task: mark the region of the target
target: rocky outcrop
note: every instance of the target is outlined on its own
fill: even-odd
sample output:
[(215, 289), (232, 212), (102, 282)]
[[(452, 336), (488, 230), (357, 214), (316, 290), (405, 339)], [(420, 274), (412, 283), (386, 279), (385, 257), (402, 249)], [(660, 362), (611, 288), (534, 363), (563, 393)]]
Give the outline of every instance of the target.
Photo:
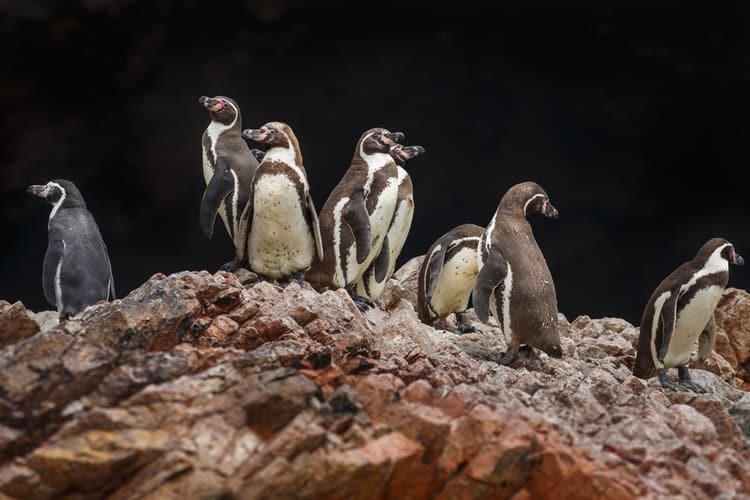
[(724, 294), (717, 308), (715, 316), (717, 326), (716, 345), (715, 349), (728, 363), (736, 372), (737, 377), (736, 384), (746, 390), (750, 390), (750, 295), (746, 291), (730, 288)]
[[(50, 498), (67, 495), (79, 498), (556, 498), (627, 498), (680, 495), (699, 498), (750, 493), (750, 447), (750, 397), (710, 372), (694, 370), (694, 379), (711, 390), (711, 394), (671, 393), (630, 375), (637, 329), (621, 319), (579, 317), (571, 323), (560, 317), (565, 358), (552, 360), (544, 354), (531, 354), (505, 368), (486, 359), (504, 346), (496, 328), (476, 323), (478, 332), (460, 336), (421, 325), (412, 307), (414, 263), (392, 280), (383, 302), (388, 307), (361, 314), (343, 291), (316, 292), (312, 288), (255, 281), (251, 273), (180, 273), (169, 276), (157, 275), (122, 300), (91, 307), (72, 320), (51, 328), (3, 331), (0, 370), (0, 493), (15, 498)], [(737, 327), (725, 309), (724, 332)], [(17, 305), (17, 317), (31, 317)]]

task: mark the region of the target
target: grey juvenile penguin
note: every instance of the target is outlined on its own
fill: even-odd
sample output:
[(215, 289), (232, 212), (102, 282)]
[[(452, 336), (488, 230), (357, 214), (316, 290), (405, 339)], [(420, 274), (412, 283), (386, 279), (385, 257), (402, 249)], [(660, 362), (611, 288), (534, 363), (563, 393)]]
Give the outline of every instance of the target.
[[(698, 357), (703, 360), (709, 356), (714, 344), (714, 329), (713, 314), (717, 304), (728, 282), (730, 264), (743, 265), (745, 260), (736, 253), (732, 244), (723, 238), (713, 238), (704, 244), (693, 260), (683, 264), (662, 281), (650, 297), (642, 317), (634, 374), (641, 378), (649, 378), (655, 370), (662, 387), (676, 390), (681, 386), (697, 392), (704, 392), (703, 388), (691, 380), (687, 366), (692, 348), (700, 336)], [(677, 366), (679, 379), (677, 384), (667, 379), (666, 370)]]
[(562, 357), (562, 352), (558, 330), (558, 310), (555, 286), (545, 259), (535, 240), (532, 229), (526, 218), (528, 214), (538, 212), (555, 220), (559, 213), (551, 204), (545, 191), (535, 182), (524, 182), (511, 187), (502, 198), (495, 214), (481, 238), (477, 250), (479, 271), (473, 293), (473, 302), (476, 313), (482, 322), (487, 322), (490, 312), (502, 329), (509, 349), (496, 360), (501, 364), (507, 364), (512, 361), (521, 345), (542, 350), (552, 357)]
[(380, 252), (374, 259), (361, 278), (356, 284), (356, 294), (374, 301), (379, 298), (385, 288), (387, 282), (395, 270), (397, 260), (405, 243), (411, 227), (414, 212), (413, 185), (409, 174), (403, 167), (407, 161), (426, 152), (422, 146), (412, 146), (406, 147), (399, 144), (395, 144), (390, 147), (389, 152), (397, 165), (397, 171), (398, 195), (396, 208), (393, 217), (382, 244)]
[(455, 313), (459, 332), (466, 333), (474, 331), (473, 327), (464, 315), (475, 284), (478, 271), (478, 263), (477, 250), (484, 228), (473, 224), (465, 224), (456, 227), (445, 234), (434, 243), (427, 252), (421, 266), (418, 280), (418, 313), (421, 321), (437, 328), (445, 328), (441, 323), (450, 313)]
[(108, 301), (115, 298), (114, 282), (107, 250), (95, 221), (76, 186), (68, 180), (53, 180), (44, 185), (33, 185), (28, 188), (28, 193), (48, 201), (52, 206), (48, 224), (48, 246), (43, 265), (42, 281), (45, 298), (52, 305), (56, 306), (61, 321), (77, 314), (88, 306), (102, 300)]
[(373, 260), (379, 253), (396, 209), (398, 198), (398, 169), (389, 151), (391, 146), (403, 138), (403, 134), (390, 132), (382, 128), (374, 128), (365, 132), (358, 140), (350, 166), (340, 181), (330, 194), (320, 213), (320, 227), (324, 250), (324, 258), (316, 259), (306, 275), (307, 280), (317, 285), (332, 288), (346, 288), (360, 310), (373, 305), (366, 297), (359, 297), (353, 289)]
[(211, 238), (217, 213), (219, 214), (235, 247), (235, 259), (223, 265), (222, 269), (232, 271), (246, 262), (246, 255), (248, 228), (241, 217), (250, 197), (253, 176), (258, 165), (258, 161), (241, 136), (241, 114), (238, 104), (228, 97), (218, 96), (211, 98), (203, 96), (198, 100), (209, 112), (211, 121), (203, 134), (202, 143), (204, 180), (207, 186), (202, 199), (200, 210), (200, 226), (206, 237)]
[(248, 258), (251, 269), (260, 275), (274, 279), (301, 278), (301, 273), (309, 268), (316, 256), (323, 254), (318, 218), (314, 203), (309, 193), (309, 186), (298, 141), (290, 126), (280, 122), (270, 122), (257, 129), (247, 129), (242, 132), (242, 137), (264, 144), (267, 149), (264, 157), (253, 178), (251, 197), (243, 219), (247, 219), (250, 230), (248, 238)]

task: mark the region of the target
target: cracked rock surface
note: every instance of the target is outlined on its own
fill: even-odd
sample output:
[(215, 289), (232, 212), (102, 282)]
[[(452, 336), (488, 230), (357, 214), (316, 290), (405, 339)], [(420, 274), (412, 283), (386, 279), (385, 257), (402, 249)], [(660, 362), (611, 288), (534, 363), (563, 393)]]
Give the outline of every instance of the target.
[(317, 292), (307, 285), (278, 285), (253, 280), (250, 273), (190, 272), (155, 276), (120, 301), (94, 306), (61, 325), (18, 304), (0, 303), (0, 493), (13, 498), (47, 499), (67, 495), (74, 498), (621, 498), (682, 496), (692, 498), (750, 495), (750, 397), (745, 391), (750, 353), (750, 296), (744, 291), (728, 289), (717, 311), (717, 351), (693, 377), (711, 393), (666, 392), (653, 380), (644, 381), (630, 375), (638, 329), (618, 318), (559, 320), (565, 357), (556, 360), (535, 352), (504, 368), (486, 359), (505, 347), (498, 329), (475, 322), (476, 333), (459, 335), (421, 325), (413, 308), (416, 260), (395, 274), (379, 308), (361, 314), (344, 291)]

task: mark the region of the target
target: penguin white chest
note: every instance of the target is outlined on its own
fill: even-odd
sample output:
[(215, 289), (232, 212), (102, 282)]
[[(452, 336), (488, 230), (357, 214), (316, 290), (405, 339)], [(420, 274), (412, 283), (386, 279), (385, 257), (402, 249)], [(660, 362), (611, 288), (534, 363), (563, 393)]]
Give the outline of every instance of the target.
[(373, 210), (369, 217), (371, 229), (371, 246), (370, 253), (363, 266), (364, 270), (379, 253), (381, 248), (383, 239), (389, 229), (396, 207), (398, 199), (398, 186), (395, 178), (391, 178), (388, 182), (386, 186), (380, 194)]
[(313, 234), (308, 224), (296, 184), (285, 174), (269, 174), (261, 176), (255, 184), (253, 208), (253, 216), (248, 246), (250, 267), (260, 274), (274, 278), (283, 278), (310, 267), (315, 252)]
[(456, 253), (445, 263), (440, 275), (436, 289), (430, 301), (430, 307), (439, 317), (443, 317), (452, 312), (461, 312), (467, 308), (469, 299), (474, 286), (478, 272), (476, 249), (465, 247)]
[(678, 313), (675, 326), (664, 361), (664, 366), (668, 368), (685, 365), (689, 360), (691, 351), (698, 337), (709, 321), (724, 290), (721, 286), (713, 286), (699, 289), (694, 296)]

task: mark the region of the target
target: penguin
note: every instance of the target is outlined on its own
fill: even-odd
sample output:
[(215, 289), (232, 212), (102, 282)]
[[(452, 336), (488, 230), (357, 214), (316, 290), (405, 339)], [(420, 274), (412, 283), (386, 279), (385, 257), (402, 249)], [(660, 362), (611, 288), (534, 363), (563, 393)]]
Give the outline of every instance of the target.
[(251, 196), (243, 218), (250, 229), (248, 239), (248, 257), (250, 268), (261, 276), (274, 279), (300, 279), (304, 270), (308, 269), (315, 258), (323, 255), (318, 218), (314, 203), (309, 193), (309, 185), (298, 141), (290, 126), (281, 122), (268, 122), (259, 129), (247, 129), (242, 132), (242, 137), (264, 144), (266, 153), (253, 178)]
[(508, 364), (513, 360), (522, 344), (529, 349), (537, 347), (553, 357), (562, 357), (562, 352), (558, 330), (558, 308), (554, 282), (544, 257), (534, 237), (532, 229), (525, 216), (538, 212), (552, 219), (558, 218), (558, 212), (552, 205), (546, 192), (535, 182), (523, 182), (510, 188), (502, 198), (494, 215), (480, 239), (477, 249), (478, 273), (472, 296), (475, 310), (480, 320), (486, 323), (491, 313), (501, 327), (509, 349), (495, 360), (500, 364)]
[(220, 216), (235, 247), (235, 255), (233, 260), (220, 267), (224, 270), (233, 271), (246, 262), (246, 253), (248, 229), (241, 217), (250, 197), (253, 176), (258, 166), (258, 161), (241, 136), (241, 115), (239, 107), (235, 101), (227, 97), (219, 96), (211, 98), (203, 96), (198, 100), (209, 112), (211, 121), (202, 136), (203, 171), (206, 188), (200, 205), (200, 226), (202, 231), (208, 238), (212, 238), (216, 214)]
[(378, 299), (385, 288), (387, 282), (395, 271), (396, 263), (409, 233), (413, 218), (414, 211), (413, 188), (412, 182), (408, 173), (403, 167), (408, 160), (425, 153), (425, 149), (421, 146), (415, 146), (405, 147), (400, 144), (395, 144), (390, 147), (389, 152), (397, 165), (398, 198), (395, 212), (381, 247), (380, 253), (376, 256), (361, 278), (356, 284), (356, 293), (373, 301)]
[(258, 163), (262, 162), (263, 159), (265, 155), (265, 151), (264, 151), (260, 149), (254, 148), (250, 150), (251, 154), (254, 156)]
[[(706, 359), (713, 346), (713, 314), (728, 282), (730, 265), (744, 265), (744, 260), (735, 250), (733, 244), (722, 238), (712, 238), (704, 244), (693, 259), (681, 265), (660, 283), (649, 299), (642, 316), (636, 359), (633, 372), (636, 377), (645, 378), (652, 376), (655, 370), (662, 387), (673, 390), (684, 388), (697, 392), (706, 392), (701, 386), (692, 381), (687, 367), (693, 345), (699, 340), (699, 358)], [(675, 366), (678, 370), (678, 383), (670, 381), (666, 374), (666, 370)]]
[(443, 328), (442, 322), (450, 313), (455, 313), (459, 333), (467, 333), (476, 331), (463, 313), (467, 310), (478, 272), (477, 247), (484, 231), (482, 227), (472, 224), (464, 224), (454, 228), (435, 241), (426, 253), (420, 269), (418, 280), (418, 314), (421, 321), (428, 325)]
[(361, 311), (375, 305), (368, 298), (357, 295), (354, 286), (360, 279), (373, 260), (380, 252), (383, 241), (393, 218), (398, 200), (398, 168), (390, 153), (390, 147), (404, 138), (401, 132), (393, 133), (383, 128), (372, 128), (363, 133), (357, 142), (351, 164), (340, 181), (331, 192), (320, 213), (320, 227), (325, 255), (314, 261), (312, 267), (306, 274), (306, 279), (318, 287), (345, 288)]
[(30, 194), (43, 199), (52, 204), (48, 225), (48, 246), (43, 265), (42, 281), (44, 296), (49, 303), (56, 307), (61, 321), (77, 314), (87, 307), (100, 301), (115, 300), (115, 287), (108, 252), (97, 225), (92, 215), (88, 210), (81, 194), (75, 185), (67, 180), (53, 180), (44, 185), (32, 185), (26, 190)]

